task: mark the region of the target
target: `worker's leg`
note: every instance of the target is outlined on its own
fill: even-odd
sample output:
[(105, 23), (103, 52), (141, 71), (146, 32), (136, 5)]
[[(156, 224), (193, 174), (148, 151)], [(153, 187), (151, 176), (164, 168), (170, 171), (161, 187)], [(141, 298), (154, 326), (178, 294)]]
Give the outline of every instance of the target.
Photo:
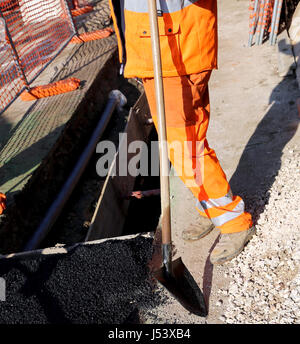
[[(164, 88), (166, 111), (167, 133), (168, 144), (170, 148), (170, 159), (177, 174), (190, 189), (197, 199), (197, 208), (201, 215), (209, 217), (215, 226), (221, 229), (221, 233), (231, 233), (240, 232), (249, 229), (252, 225), (251, 214), (244, 212), (244, 201), (238, 196), (233, 196), (225, 175), (219, 163), (215, 153), (209, 146), (206, 139), (206, 134), (209, 121), (209, 105), (208, 82), (211, 72), (207, 71), (197, 74), (186, 76), (164, 78)], [(154, 79), (143, 79), (146, 93), (155, 125), (157, 126), (157, 120), (155, 102)]]

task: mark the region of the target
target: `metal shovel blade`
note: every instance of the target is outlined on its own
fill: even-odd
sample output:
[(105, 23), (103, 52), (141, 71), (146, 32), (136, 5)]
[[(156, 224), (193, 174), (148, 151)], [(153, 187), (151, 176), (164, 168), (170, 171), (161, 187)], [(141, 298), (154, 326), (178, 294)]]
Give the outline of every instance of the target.
[(180, 302), (182, 306), (192, 313), (202, 317), (206, 317), (208, 313), (203, 294), (197, 284), (188, 270), (183, 263), (181, 258), (179, 258), (171, 262), (171, 272), (168, 271), (164, 265), (158, 270), (154, 272), (154, 276), (176, 299)]

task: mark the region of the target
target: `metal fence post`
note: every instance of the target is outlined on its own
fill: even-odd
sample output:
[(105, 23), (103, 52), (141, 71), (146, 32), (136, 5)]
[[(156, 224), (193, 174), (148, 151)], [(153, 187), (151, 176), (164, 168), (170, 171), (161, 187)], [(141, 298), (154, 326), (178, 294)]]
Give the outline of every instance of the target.
[(74, 35), (79, 36), (79, 34), (76, 26), (74, 22), (74, 19), (71, 12), (69, 5), (68, 6), (67, 0), (62, 0), (62, 2), (63, 2), (66, 9), (66, 11), (69, 17), (72, 27), (74, 31)]
[(29, 83), (26, 76), (21, 64), (19, 56), (16, 49), (10, 33), (6, 23), (5, 17), (4, 17), (2, 12), (0, 8), (0, 16), (4, 23), (6, 39), (10, 45), (12, 49), (13, 55), (14, 55), (16, 64), (21, 74), (24, 84), (24, 86), (27, 88), (25, 89), (29, 89)]

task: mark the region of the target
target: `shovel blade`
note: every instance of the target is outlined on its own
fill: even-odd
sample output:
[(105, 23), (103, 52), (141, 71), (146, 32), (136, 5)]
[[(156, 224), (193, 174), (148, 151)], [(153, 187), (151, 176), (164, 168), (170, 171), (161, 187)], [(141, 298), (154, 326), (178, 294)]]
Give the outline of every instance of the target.
[(204, 298), (204, 296), (199, 287), (188, 270), (185, 266), (180, 258), (179, 258), (172, 262), (172, 273), (168, 272), (164, 266), (158, 270), (154, 272), (154, 276), (176, 299), (180, 302), (182, 306), (192, 313), (202, 317), (206, 317), (208, 313)]

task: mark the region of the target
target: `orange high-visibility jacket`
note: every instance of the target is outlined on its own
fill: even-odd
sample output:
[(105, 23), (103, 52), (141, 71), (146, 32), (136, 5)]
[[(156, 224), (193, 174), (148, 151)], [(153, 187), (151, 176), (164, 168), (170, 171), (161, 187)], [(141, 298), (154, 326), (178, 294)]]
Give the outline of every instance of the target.
[[(157, 0), (159, 32), (162, 57), (162, 62), (163, 76), (174, 76), (192, 74), (217, 68), (217, 0)], [(150, 29), (147, 0), (109, 0), (116, 33), (118, 40), (120, 62), (125, 66), (124, 73), (124, 77), (138, 77), (142, 78), (149, 77), (153, 77), (153, 68), (151, 44)]]

